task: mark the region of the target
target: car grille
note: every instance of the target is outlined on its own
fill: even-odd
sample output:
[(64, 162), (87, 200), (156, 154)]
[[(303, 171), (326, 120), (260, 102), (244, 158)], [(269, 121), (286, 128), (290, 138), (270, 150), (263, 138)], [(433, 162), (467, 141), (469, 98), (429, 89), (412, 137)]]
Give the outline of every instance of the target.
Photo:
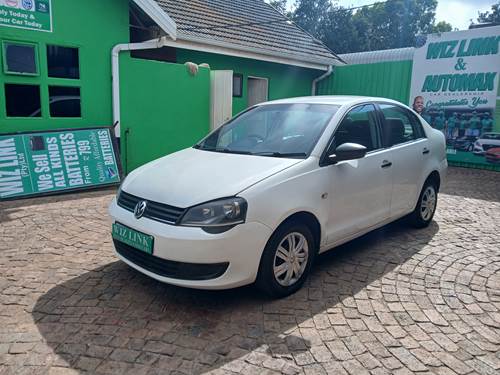
[(117, 202), (119, 206), (131, 212), (134, 212), (136, 205), (143, 200), (147, 202), (147, 205), (143, 217), (145, 217), (157, 221), (169, 224), (177, 224), (179, 220), (185, 212), (185, 209), (175, 207), (143, 199), (127, 193), (123, 191), (121, 191), (118, 197), (118, 201)]
[(136, 249), (119, 241), (114, 240), (114, 244), (117, 252), (126, 259), (140, 267), (157, 275), (175, 279), (197, 281), (214, 279), (223, 275), (229, 266), (229, 263), (201, 264), (186, 263), (167, 260), (146, 253)]

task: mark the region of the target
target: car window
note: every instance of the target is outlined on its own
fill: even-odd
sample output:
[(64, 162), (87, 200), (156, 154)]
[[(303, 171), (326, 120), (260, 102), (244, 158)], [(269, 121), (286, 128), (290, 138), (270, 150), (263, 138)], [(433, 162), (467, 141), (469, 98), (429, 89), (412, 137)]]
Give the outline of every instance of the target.
[(396, 105), (388, 104), (380, 104), (380, 108), (384, 119), (384, 131), (387, 144), (390, 147), (399, 144), (419, 139), (425, 137), (425, 133), (419, 120), (412, 113), (405, 109)]
[(351, 110), (342, 121), (336, 131), (330, 149), (333, 153), (337, 147), (345, 143), (354, 143), (362, 145), (366, 147), (368, 152), (376, 150), (382, 147), (381, 139), (376, 120), (376, 108), (372, 105), (362, 105)]

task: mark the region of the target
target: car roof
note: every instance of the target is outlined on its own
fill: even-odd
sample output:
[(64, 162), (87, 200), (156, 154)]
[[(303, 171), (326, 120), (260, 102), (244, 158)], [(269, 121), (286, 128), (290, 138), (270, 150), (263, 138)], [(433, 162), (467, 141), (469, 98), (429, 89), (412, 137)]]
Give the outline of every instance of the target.
[(342, 106), (347, 106), (354, 105), (359, 103), (374, 102), (387, 102), (405, 106), (405, 105), (399, 102), (390, 99), (384, 98), (364, 96), (340, 96), (334, 95), (332, 96), (315, 96), (301, 97), (277, 100), (259, 104), (259, 105), (280, 104), (326, 104)]

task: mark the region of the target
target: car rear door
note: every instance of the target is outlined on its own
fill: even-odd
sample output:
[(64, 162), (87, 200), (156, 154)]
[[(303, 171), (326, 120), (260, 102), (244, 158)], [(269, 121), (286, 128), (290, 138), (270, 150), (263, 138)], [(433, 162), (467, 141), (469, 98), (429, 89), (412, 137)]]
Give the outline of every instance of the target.
[(381, 129), (376, 108), (373, 104), (367, 104), (354, 107), (349, 111), (337, 128), (332, 139), (325, 156), (333, 154), (338, 146), (345, 143), (356, 143), (365, 146), (369, 151), (363, 159), (344, 161), (324, 167), (328, 169), (330, 183), (329, 199), (330, 211), (327, 227), (327, 240), (329, 244), (334, 244), (352, 235), (368, 229), (384, 221), (389, 217), (392, 186), (392, 177), (391, 150), (383, 148)]
[(412, 211), (420, 192), (421, 186), (419, 185), (423, 179), (425, 171), (425, 163), (430, 156), (431, 150), (423, 128), (417, 116), (407, 109), (396, 104), (380, 103), (379, 108), (381, 115), (384, 137), (385, 146), (390, 147), (393, 172), (393, 186), (390, 216), (397, 217)]

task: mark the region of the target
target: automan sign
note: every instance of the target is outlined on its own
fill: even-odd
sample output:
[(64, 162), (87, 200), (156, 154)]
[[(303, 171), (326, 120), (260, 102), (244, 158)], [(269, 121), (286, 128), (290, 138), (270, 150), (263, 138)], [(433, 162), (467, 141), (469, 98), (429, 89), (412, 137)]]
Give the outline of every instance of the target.
[(48, 32), (52, 32), (52, 25), (51, 0), (0, 0), (0, 26), (9, 27)]
[(90, 129), (6, 135), (0, 135), (0, 200), (34, 195), (49, 194), (70, 190), (87, 189), (93, 187), (118, 183), (120, 179), (119, 167), (112, 136), (109, 128)]

